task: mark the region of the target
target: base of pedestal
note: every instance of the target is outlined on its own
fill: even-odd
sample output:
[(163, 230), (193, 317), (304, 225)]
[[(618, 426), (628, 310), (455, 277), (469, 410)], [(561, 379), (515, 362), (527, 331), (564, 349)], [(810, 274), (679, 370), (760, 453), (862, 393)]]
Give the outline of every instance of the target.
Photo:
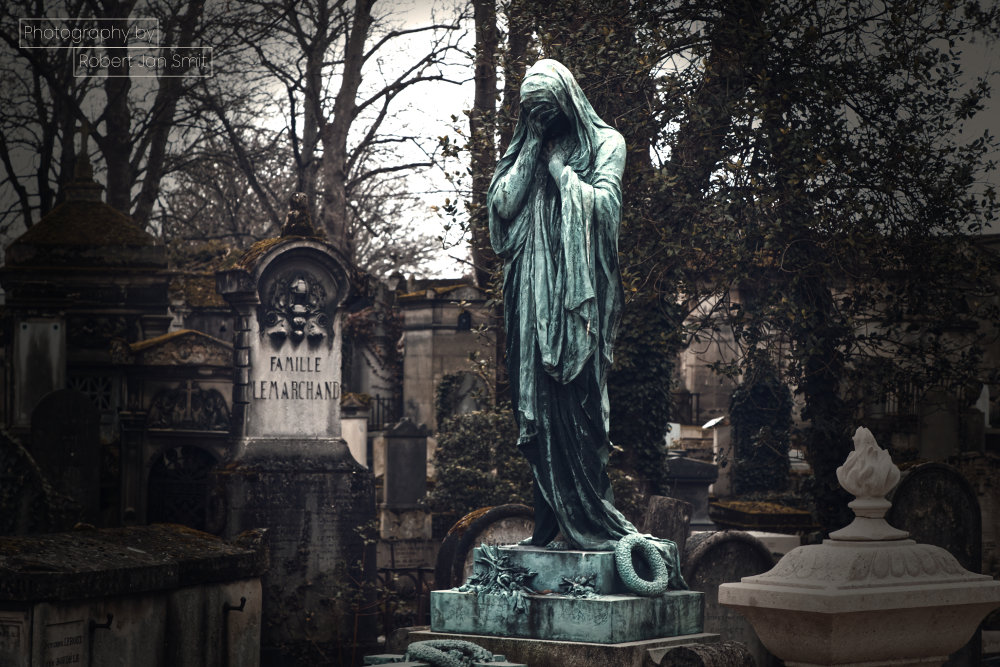
[(484, 594), (451, 590), (431, 592), (431, 629), (438, 632), (494, 635), (564, 641), (580, 641), (600, 643), (619, 643), (698, 633), (702, 630), (702, 593), (687, 591), (670, 591), (661, 596), (597, 595), (585, 598), (562, 595), (528, 595), (523, 598), (524, 610), (515, 612), (512, 599), (502, 594)]
[[(617, 573), (614, 551), (549, 550), (530, 547), (509, 545), (495, 548), (480, 547), (475, 550), (475, 574), (463, 589), (431, 591), (431, 630), (439, 632), (516, 637), (546, 640), (613, 644), (700, 633), (703, 629), (703, 593), (685, 590), (669, 591), (662, 595), (646, 597), (631, 593)], [(513, 598), (509, 591), (479, 588), (477, 582), (503, 579), (518, 572), (534, 593)], [(570, 595), (566, 583), (574, 580), (585, 595)], [(510, 573), (496, 576), (495, 568), (506, 568)]]
[(361, 648), (351, 648), (350, 643), (362, 644), (364, 652), (376, 647), (377, 631), (373, 615), (360, 616), (355, 633), (343, 634), (344, 618), (354, 619), (347, 601), (356, 590), (346, 581), (375, 581), (375, 550), (356, 529), (375, 518), (375, 492), (373, 475), (354, 461), (342, 441), (296, 441), (289, 439), (284, 444), (283, 454), (271, 440), (246, 441), (241, 451), (252, 454), (214, 469), (210, 481), (222, 535), (230, 539), (251, 528), (266, 528), (270, 567), (262, 580), (262, 665), (315, 665), (326, 655), (349, 661), (351, 651), (363, 654)]
[(532, 667), (563, 667), (579, 665), (598, 665), (602, 667), (646, 667), (651, 664), (658, 665), (664, 653), (671, 648), (688, 644), (712, 643), (719, 640), (719, 634), (700, 633), (613, 644), (548, 640), (439, 632), (423, 629), (410, 631), (405, 641), (406, 645), (418, 641), (437, 639), (457, 639), (472, 642), (496, 654), (503, 654), (509, 662), (523, 663)]

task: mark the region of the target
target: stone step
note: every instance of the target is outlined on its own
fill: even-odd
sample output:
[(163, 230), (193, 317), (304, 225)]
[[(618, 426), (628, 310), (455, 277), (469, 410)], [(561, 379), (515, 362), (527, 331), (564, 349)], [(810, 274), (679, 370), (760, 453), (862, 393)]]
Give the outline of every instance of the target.
[(408, 643), (433, 639), (458, 639), (473, 642), (495, 653), (502, 653), (510, 660), (527, 664), (531, 667), (636, 667), (640, 665), (661, 664), (659, 659), (668, 648), (684, 645), (719, 642), (719, 635), (706, 633), (615, 644), (599, 644), (591, 642), (568, 642), (509, 637), (504, 637), (433, 632), (425, 628), (411, 630), (405, 641)]
[[(405, 654), (399, 654), (388, 653), (364, 656), (362, 665), (366, 666), (381, 665), (393, 665), (393, 667), (432, 667), (429, 663), (421, 661), (407, 661)], [(478, 660), (471, 663), (472, 667), (529, 667), (523, 663), (508, 662), (503, 655), (494, 655), (492, 660), (484, 661)]]

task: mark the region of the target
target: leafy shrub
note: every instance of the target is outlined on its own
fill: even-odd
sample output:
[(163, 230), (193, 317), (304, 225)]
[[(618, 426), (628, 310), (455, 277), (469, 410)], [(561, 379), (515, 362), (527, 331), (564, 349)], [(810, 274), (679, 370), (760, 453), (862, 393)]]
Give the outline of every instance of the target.
[(759, 492), (784, 491), (788, 484), (790, 463), (788, 457), (790, 432), (792, 425), (792, 400), (790, 390), (780, 379), (772, 362), (758, 355), (752, 362), (743, 381), (732, 394), (730, 405), (734, 457), (733, 466), (734, 492), (738, 495)]
[(454, 513), (460, 517), (477, 508), (512, 503), (531, 503), (531, 473), (529, 464), (516, 447), (518, 433), (511, 409), (495, 408), (490, 410), (467, 413), (444, 419), (439, 426), (437, 448), (434, 458), (437, 481), (427, 497), (427, 504), (432, 511), (442, 513)]

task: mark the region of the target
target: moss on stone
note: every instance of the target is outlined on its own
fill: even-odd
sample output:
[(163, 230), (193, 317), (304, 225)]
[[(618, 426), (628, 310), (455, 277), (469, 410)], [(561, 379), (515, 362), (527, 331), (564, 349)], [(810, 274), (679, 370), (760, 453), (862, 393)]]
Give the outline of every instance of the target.
[(103, 202), (81, 201), (68, 201), (57, 206), (14, 242), (18, 244), (84, 246), (156, 246), (156, 239), (137, 225), (127, 216)]

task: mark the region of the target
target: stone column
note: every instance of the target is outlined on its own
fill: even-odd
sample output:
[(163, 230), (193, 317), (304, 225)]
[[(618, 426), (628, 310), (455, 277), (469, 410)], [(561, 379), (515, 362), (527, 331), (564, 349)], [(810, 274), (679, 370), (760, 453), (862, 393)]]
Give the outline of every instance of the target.
[(233, 269), (217, 273), (217, 289), (237, 311), (235, 357), (232, 455), (213, 475), (213, 496), (222, 500), (223, 537), (232, 538), (251, 528), (267, 528), (271, 564), (263, 583), (262, 664), (298, 665), (302, 664), (352, 664), (375, 644), (375, 616), (369, 608), (356, 615), (358, 600), (363, 607), (372, 600), (375, 569), (374, 545), (364, 533), (375, 526), (374, 475), (352, 457), (341, 431), (341, 308), (350, 290), (347, 263), (337, 249), (314, 235), (304, 213), (304, 197), (295, 194), (282, 237), (255, 243)]

